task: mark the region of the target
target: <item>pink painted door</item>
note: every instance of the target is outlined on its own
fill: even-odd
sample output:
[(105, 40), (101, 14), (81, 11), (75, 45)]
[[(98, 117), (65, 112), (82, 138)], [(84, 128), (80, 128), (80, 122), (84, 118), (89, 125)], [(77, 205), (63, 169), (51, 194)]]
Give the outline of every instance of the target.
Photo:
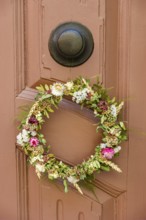
[[(0, 23), (2, 28), (0, 44), (1, 48), (0, 52), (1, 58), (0, 68), (2, 77), (0, 89), (1, 100), (3, 104), (0, 110), (1, 116), (1, 158), (0, 162), (2, 166), (1, 188), (0, 219), (8, 220), (12, 219), (25, 220), (69, 220), (142, 220), (146, 219), (145, 210), (146, 203), (145, 190), (146, 179), (145, 160), (145, 146), (146, 120), (145, 113), (146, 103), (144, 97), (145, 92), (146, 48), (145, 33), (146, 17), (145, 13), (146, 5), (145, 0), (118, 0), (101, 0), (76, 0), (72, 1), (64, 0), (29, 0), (11, 1), (0, 2)], [(129, 140), (124, 144), (121, 154), (115, 161), (121, 168), (123, 172), (119, 174), (114, 171), (107, 173), (99, 173), (94, 183), (97, 199), (89, 190), (84, 190), (84, 196), (80, 195), (75, 189), (71, 188), (68, 194), (65, 194), (61, 185), (54, 185), (44, 178), (39, 181), (33, 168), (27, 165), (24, 153), (15, 147), (16, 124), (13, 122), (23, 106), (32, 102), (36, 93), (34, 89), (35, 85), (43, 82), (66, 81), (75, 78), (80, 75), (89, 78), (93, 83), (97, 76), (107, 88), (113, 87), (110, 93), (125, 101), (123, 116), (129, 130)], [(94, 126), (95, 121), (93, 117), (85, 112), (75, 108), (74, 104), (71, 104), (64, 100), (60, 107), (44, 125), (43, 131), (57, 156), (64, 160), (75, 164), (81, 162), (83, 157), (90, 155), (98, 138), (100, 142), (100, 134), (96, 134)], [(90, 57), (81, 65), (74, 67), (68, 67), (58, 64), (51, 56), (48, 49), (48, 41), (53, 30), (60, 24), (73, 21), (78, 22), (87, 27), (92, 33), (94, 44), (94, 50)], [(76, 138), (79, 133), (80, 139)]]
[[(66, 81), (75, 78), (80, 75), (90, 79), (93, 84), (98, 76), (105, 85), (114, 87), (113, 93), (115, 94), (118, 85), (116, 81), (116, 62), (113, 66), (111, 63), (116, 56), (117, 45), (112, 38), (115, 37), (115, 33), (110, 33), (108, 29), (111, 24), (117, 32), (117, 27), (111, 23), (117, 18), (116, 8), (117, 4), (113, 3), (114, 14), (115, 18), (113, 19), (110, 10), (106, 16), (106, 6), (105, 1), (89, 1), (85, 0), (77, 1), (44, 1), (27, 1), (25, 17), (26, 21), (26, 54), (27, 76), (27, 88), (20, 93), (17, 102), (20, 107), (26, 99), (30, 102), (33, 100), (35, 93), (31, 88), (40, 83), (55, 81)], [(118, 213), (118, 209), (122, 210), (123, 216), (125, 215), (124, 205), (126, 182), (124, 175), (120, 175), (115, 172), (98, 174), (95, 183), (95, 192), (98, 199), (90, 192), (86, 190), (83, 196), (79, 195), (75, 190), (71, 189), (68, 194), (65, 194), (61, 186), (58, 188), (44, 179), (40, 181), (37, 178), (33, 168), (29, 167), (25, 175), (27, 175), (28, 197), (29, 218), (39, 220), (55, 219), (59, 220), (76, 219), (82, 220), (91, 219), (113, 220), (117, 214), (120, 219), (120, 213)], [(75, 164), (80, 163), (82, 159), (88, 157), (93, 151), (98, 139), (100, 143), (101, 138), (100, 134), (96, 134), (94, 125), (96, 122), (93, 116), (91, 117), (83, 111), (77, 110), (74, 104), (70, 104), (65, 100), (59, 110), (55, 112), (45, 124), (43, 128), (44, 133), (52, 148), (54, 154), (65, 161)], [(67, 22), (77, 22), (87, 27), (92, 33), (94, 44), (94, 50), (88, 60), (81, 65), (73, 67), (64, 66), (55, 61), (50, 54), (48, 47), (48, 42), (53, 31), (60, 25)], [(124, 173), (126, 172), (127, 150), (125, 147), (120, 160), (120, 158), (116, 161), (121, 167)], [(115, 51), (112, 58), (107, 58), (108, 53), (111, 50), (110, 39), (113, 41), (112, 50)], [(107, 74), (113, 74), (113, 79), (111, 80)], [(111, 70), (107, 65), (112, 65)], [(106, 74), (106, 68), (110, 69)], [(105, 64), (106, 57), (108, 61)]]

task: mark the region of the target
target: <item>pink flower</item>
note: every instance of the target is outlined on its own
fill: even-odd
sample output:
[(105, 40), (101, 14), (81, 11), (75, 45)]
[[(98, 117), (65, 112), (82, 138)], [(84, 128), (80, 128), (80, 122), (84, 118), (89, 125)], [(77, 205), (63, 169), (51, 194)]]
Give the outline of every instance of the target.
[(112, 158), (114, 155), (114, 149), (109, 147), (105, 147), (107, 148), (103, 148), (101, 151), (102, 155), (107, 159), (112, 159)]
[(30, 145), (34, 147), (35, 147), (39, 144), (39, 140), (35, 137), (31, 137), (30, 141)]

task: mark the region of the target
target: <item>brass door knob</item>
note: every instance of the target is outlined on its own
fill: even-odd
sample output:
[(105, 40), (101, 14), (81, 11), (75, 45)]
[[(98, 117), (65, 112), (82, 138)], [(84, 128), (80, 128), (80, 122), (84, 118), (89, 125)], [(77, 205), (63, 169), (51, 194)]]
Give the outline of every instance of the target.
[(86, 27), (79, 23), (75, 22), (69, 22), (60, 25), (52, 31), (49, 41), (49, 51), (53, 59), (58, 63), (64, 66), (72, 67), (80, 65), (86, 61), (91, 55), (93, 51), (94, 45), (93, 38), (91, 32)]

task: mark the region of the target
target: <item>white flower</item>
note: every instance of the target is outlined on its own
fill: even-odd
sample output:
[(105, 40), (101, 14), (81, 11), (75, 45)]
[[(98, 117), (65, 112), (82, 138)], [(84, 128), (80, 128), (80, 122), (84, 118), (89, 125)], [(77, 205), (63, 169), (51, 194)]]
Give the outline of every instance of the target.
[(32, 164), (37, 161), (44, 162), (43, 157), (42, 155), (37, 155), (37, 156), (30, 159), (30, 164)]
[(31, 136), (36, 136), (37, 132), (35, 131), (31, 131)]
[(111, 105), (110, 110), (111, 108), (111, 113), (115, 118), (117, 115), (117, 110), (115, 105)]
[(121, 150), (121, 146), (116, 146), (118, 147), (114, 148), (114, 152), (117, 153)]
[(103, 149), (107, 147), (107, 144), (103, 143), (101, 143), (100, 146), (101, 149)]
[(21, 145), (22, 146), (23, 146), (23, 142), (22, 135), (20, 132), (17, 136), (17, 144)]
[(64, 85), (60, 83), (54, 83), (51, 88), (52, 94), (56, 96), (62, 96), (64, 91)]
[(41, 176), (41, 172), (45, 172), (45, 166), (40, 164), (36, 164), (35, 166), (35, 170), (38, 177), (39, 179)]
[(73, 184), (77, 183), (79, 181), (76, 177), (72, 176), (68, 176), (70, 177), (67, 177), (68, 181)]
[(22, 137), (24, 142), (28, 142), (30, 138), (29, 137), (29, 132), (27, 130), (23, 129), (22, 132)]
[(25, 144), (23, 143), (27, 143), (29, 141), (30, 137), (29, 136), (29, 132), (27, 130), (23, 129), (22, 132), (17, 135), (17, 143), (22, 146)]
[(45, 166), (38, 163), (38, 164), (35, 165), (36, 171), (37, 172), (45, 172)]
[(89, 89), (85, 88), (84, 89), (76, 92), (74, 92), (72, 100), (76, 102), (76, 103), (80, 103), (86, 99), (88, 94), (90, 91)]
[(69, 83), (68, 81), (65, 85), (65, 87), (68, 89), (66, 90), (71, 90), (73, 87), (73, 82), (71, 80)]

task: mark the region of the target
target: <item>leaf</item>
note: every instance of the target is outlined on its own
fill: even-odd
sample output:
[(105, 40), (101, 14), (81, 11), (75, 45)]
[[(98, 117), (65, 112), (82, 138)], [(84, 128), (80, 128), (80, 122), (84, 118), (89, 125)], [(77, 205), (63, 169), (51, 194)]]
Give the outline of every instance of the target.
[(126, 130), (125, 126), (123, 122), (119, 122), (120, 125), (123, 130)]
[(110, 102), (111, 104), (115, 102), (116, 98), (114, 96)]
[(110, 167), (106, 166), (102, 166), (104, 165), (100, 166), (100, 170), (101, 169), (105, 171), (110, 171)]
[(63, 182), (64, 186), (64, 190), (66, 194), (68, 192), (68, 188), (67, 181), (65, 179)]
[(77, 183), (72, 184), (74, 185), (74, 186), (78, 191), (82, 196), (83, 194), (83, 193), (81, 189)]
[(48, 111), (52, 113), (54, 112), (54, 110), (50, 108), (48, 108)]
[(43, 100), (51, 97), (53, 95), (49, 94), (44, 94), (46, 95), (43, 95), (41, 99)]
[(46, 140), (44, 139), (42, 139), (42, 143), (45, 144), (46, 144)]
[(50, 90), (49, 89), (49, 87), (46, 83), (45, 86), (46, 91)]
[(44, 109), (44, 115), (48, 118), (49, 118), (49, 114), (48, 114), (47, 110)]
[(96, 128), (96, 132), (98, 132), (100, 128), (100, 126), (97, 126)]
[(44, 137), (44, 135), (43, 134), (39, 134), (39, 137)]
[(104, 120), (105, 122), (106, 117), (103, 115), (101, 118), (101, 124), (103, 124)]
[(45, 90), (43, 86), (41, 85), (39, 86), (37, 86), (36, 89), (40, 92), (44, 92)]
[(26, 148), (24, 148), (24, 151), (27, 156), (28, 154), (28, 152)]
[(92, 182), (92, 180), (82, 180), (84, 181), (80, 181), (80, 186), (90, 191), (96, 199), (97, 201), (98, 203), (99, 201), (99, 199), (96, 194), (95, 190), (96, 188)]
[[(54, 158), (54, 154), (48, 154), (49, 156), (49, 158)], [(50, 146), (49, 147), (50, 149)]]

